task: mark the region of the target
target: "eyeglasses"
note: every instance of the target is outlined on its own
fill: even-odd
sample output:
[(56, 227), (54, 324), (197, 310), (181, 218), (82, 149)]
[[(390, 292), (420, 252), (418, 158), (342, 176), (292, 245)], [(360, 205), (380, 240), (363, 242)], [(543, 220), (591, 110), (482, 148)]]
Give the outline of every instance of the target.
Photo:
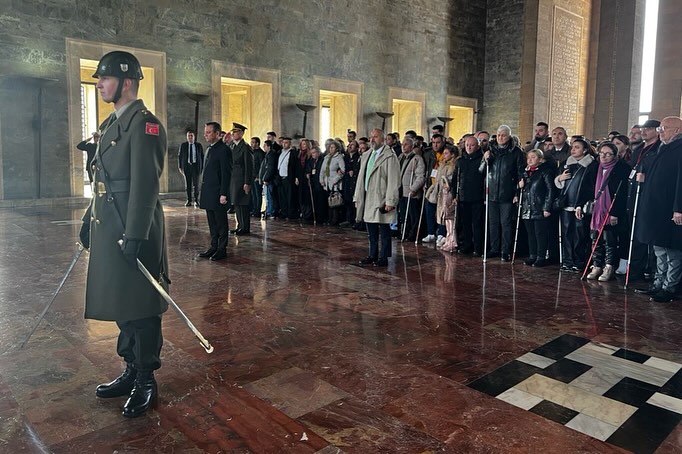
[(609, 156), (614, 156), (614, 153), (610, 152), (599, 152), (599, 155), (602, 156), (606, 157)]

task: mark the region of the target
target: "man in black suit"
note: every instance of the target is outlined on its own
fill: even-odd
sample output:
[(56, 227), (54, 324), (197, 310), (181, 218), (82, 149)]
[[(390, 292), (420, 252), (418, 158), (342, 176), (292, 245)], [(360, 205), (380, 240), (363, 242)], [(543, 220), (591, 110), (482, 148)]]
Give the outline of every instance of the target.
[(231, 151), (220, 138), (221, 125), (216, 122), (209, 122), (205, 124), (204, 136), (208, 144), (201, 180), (202, 180), (199, 202), (201, 208), (206, 210), (211, 240), (211, 246), (204, 252), (199, 254), (200, 257), (209, 258), (213, 261), (221, 260), (226, 258), (226, 250), (229, 231), (227, 212), (228, 199), (232, 168), (232, 162)]
[(243, 139), (243, 134), (247, 128), (239, 123), (233, 123), (232, 135), (233, 141), (230, 145), (232, 158), (232, 176), (230, 184), (230, 199), (235, 209), (237, 221), (237, 227), (234, 233), (238, 235), (246, 235), (250, 234), (250, 208), (251, 198), (250, 193), (254, 182), (253, 159), (253, 152), (251, 148)]
[(198, 206), (199, 180), (203, 166), (204, 155), (202, 145), (195, 142), (195, 131), (191, 130), (187, 130), (186, 136), (188, 140), (180, 145), (178, 156), (178, 169), (185, 179), (187, 199), (185, 206), (192, 206), (192, 194), (194, 194), (194, 201), (196, 206)]

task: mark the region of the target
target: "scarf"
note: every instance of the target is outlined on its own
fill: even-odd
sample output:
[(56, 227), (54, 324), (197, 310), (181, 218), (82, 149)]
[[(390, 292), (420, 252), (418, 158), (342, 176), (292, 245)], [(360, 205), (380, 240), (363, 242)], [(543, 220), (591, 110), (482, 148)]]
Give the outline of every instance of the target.
[[(618, 160), (614, 159), (607, 163), (600, 162), (599, 165), (595, 187), (595, 202), (590, 227), (593, 230), (599, 230), (605, 219), (609, 214), (609, 210), (612, 200), (607, 182), (610, 175)], [(603, 186), (604, 188), (599, 195), (599, 192)]]
[(526, 167), (526, 172), (529, 178), (538, 170), (538, 166), (530, 166)]
[(329, 178), (330, 174), (330, 170), (331, 162), (333, 158), (333, 156), (328, 156), (328, 157), (325, 168), (324, 175), (327, 178)]

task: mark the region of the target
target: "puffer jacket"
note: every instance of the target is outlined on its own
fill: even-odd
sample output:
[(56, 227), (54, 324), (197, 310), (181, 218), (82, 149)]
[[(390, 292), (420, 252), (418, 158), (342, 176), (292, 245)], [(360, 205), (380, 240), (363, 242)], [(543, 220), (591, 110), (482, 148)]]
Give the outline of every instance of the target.
[(544, 211), (551, 211), (556, 189), (553, 181), (554, 169), (551, 163), (546, 162), (538, 166), (537, 170), (530, 175), (527, 169), (523, 177), (524, 182), (521, 213), (521, 219), (544, 219)]
[(594, 189), (598, 167), (598, 163), (591, 155), (587, 154), (582, 159), (578, 160), (571, 156), (560, 166), (559, 175), (567, 169), (571, 173), (572, 178), (565, 181), (559, 181), (559, 176), (554, 179), (555, 186), (560, 190), (559, 198), (563, 199), (563, 209), (567, 211), (575, 211), (575, 208), (581, 207), (588, 201), (594, 198)]
[(485, 198), (485, 176), (479, 172), (478, 168), (484, 152), (479, 149), (470, 155), (465, 151), (456, 162), (451, 189), (453, 196), (457, 198), (459, 202), (482, 202)]
[[(489, 198), (491, 202), (504, 203), (512, 203), (516, 193), (518, 183), (522, 177), (526, 165), (523, 151), (517, 146), (513, 146), (511, 139), (503, 148), (496, 143), (491, 141), (490, 146), (491, 155), (488, 163), (489, 169)], [(481, 159), (479, 170), (482, 174), (486, 174), (486, 163), (485, 159)]]

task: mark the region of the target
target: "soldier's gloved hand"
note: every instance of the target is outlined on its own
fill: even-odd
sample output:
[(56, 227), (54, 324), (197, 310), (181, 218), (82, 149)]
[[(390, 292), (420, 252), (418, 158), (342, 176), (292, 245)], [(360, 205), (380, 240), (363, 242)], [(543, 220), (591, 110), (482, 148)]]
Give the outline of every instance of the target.
[(125, 239), (122, 248), (122, 252), (126, 261), (132, 266), (137, 269), (137, 260), (141, 245), (141, 241), (132, 239)]
[(83, 222), (79, 234), (79, 238), (82, 245), (85, 249), (89, 249), (90, 245), (90, 223), (88, 222)]

